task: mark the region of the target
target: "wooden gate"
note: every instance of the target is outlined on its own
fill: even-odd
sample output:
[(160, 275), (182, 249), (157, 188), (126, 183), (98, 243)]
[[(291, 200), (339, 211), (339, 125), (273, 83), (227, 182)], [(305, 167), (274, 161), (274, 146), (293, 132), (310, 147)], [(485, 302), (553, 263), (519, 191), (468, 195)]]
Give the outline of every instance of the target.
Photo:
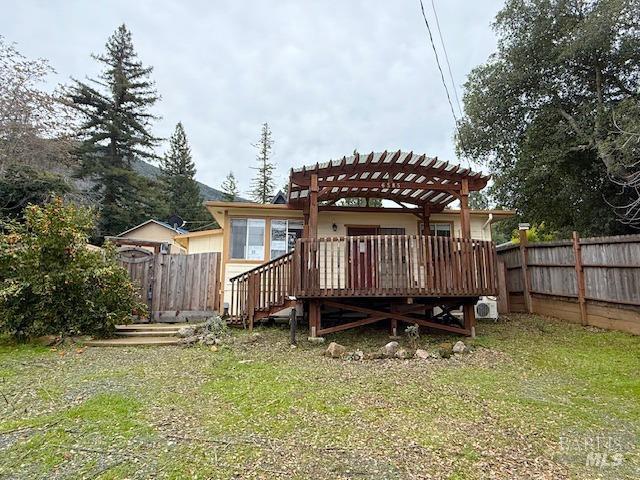
[(215, 252), (185, 255), (169, 254), (156, 254), (141, 248), (133, 247), (119, 250), (119, 262), (128, 272), (132, 280), (139, 286), (141, 298), (147, 302), (151, 321), (175, 322), (207, 317), (220, 311), (220, 253)]
[(154, 254), (150, 250), (138, 247), (125, 247), (119, 251), (119, 264), (126, 269), (133, 282), (138, 286), (141, 299), (146, 303), (150, 313), (152, 310), (152, 287), (154, 264)]

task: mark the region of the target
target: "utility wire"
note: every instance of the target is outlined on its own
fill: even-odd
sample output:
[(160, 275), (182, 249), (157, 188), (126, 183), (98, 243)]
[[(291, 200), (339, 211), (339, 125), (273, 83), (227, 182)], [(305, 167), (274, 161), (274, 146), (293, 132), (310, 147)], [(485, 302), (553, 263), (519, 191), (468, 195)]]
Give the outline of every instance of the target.
[[(431, 28), (428, 21), (424, 8), (423, 1), (419, 0), (422, 14), (428, 33), (429, 38), (434, 54), (442, 83), (444, 87), (452, 115), (454, 120), (455, 128), (458, 134), (458, 138), (462, 141), (458, 124), (458, 120), (455, 111), (451, 97), (442, 68), (437, 50), (434, 41)], [(469, 159), (465, 156), (470, 170), (471, 166)], [(463, 149), (464, 151), (464, 144)]]
[(445, 59), (454, 95), (458, 108), (459, 113), (462, 118), (463, 115), (461, 104), (458, 94), (456, 85), (453, 76), (447, 52), (443, 38), (435, 5), (434, 0), (431, 0), (432, 7), (440, 40), (444, 54)]

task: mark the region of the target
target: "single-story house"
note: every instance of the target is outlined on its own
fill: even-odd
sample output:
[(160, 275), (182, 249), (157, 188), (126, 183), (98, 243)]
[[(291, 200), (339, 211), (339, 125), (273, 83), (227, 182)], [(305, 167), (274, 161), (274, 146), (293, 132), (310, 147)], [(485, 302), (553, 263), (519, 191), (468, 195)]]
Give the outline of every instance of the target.
[(155, 246), (168, 245), (168, 250), (163, 253), (182, 254), (187, 254), (187, 249), (180, 244), (174, 241), (176, 236), (190, 233), (181, 227), (174, 227), (168, 223), (153, 219), (150, 219), (125, 231), (114, 237), (109, 238), (121, 246), (129, 245), (147, 249), (153, 251)]

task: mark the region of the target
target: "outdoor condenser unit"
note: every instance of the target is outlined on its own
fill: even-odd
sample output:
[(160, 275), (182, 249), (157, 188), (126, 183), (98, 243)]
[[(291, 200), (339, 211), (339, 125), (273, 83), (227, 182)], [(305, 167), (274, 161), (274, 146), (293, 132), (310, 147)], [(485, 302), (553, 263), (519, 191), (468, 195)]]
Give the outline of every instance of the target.
[(497, 320), (498, 316), (497, 301), (495, 297), (484, 296), (480, 298), (478, 302), (475, 306), (475, 314), (477, 319), (493, 319)]

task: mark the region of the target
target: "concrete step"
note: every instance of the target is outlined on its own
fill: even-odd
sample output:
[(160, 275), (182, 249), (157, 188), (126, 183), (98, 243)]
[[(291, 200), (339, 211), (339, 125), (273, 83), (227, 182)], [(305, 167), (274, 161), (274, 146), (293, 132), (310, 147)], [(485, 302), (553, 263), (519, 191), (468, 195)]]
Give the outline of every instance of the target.
[(116, 331), (115, 335), (119, 337), (173, 337), (177, 336), (178, 330), (176, 329), (174, 330), (151, 330), (145, 331), (141, 330), (125, 331)]
[(85, 342), (85, 346), (98, 347), (121, 347), (144, 346), (159, 346), (178, 345), (179, 339), (175, 337), (164, 337), (157, 336), (153, 337), (129, 337), (100, 340), (94, 340)]

